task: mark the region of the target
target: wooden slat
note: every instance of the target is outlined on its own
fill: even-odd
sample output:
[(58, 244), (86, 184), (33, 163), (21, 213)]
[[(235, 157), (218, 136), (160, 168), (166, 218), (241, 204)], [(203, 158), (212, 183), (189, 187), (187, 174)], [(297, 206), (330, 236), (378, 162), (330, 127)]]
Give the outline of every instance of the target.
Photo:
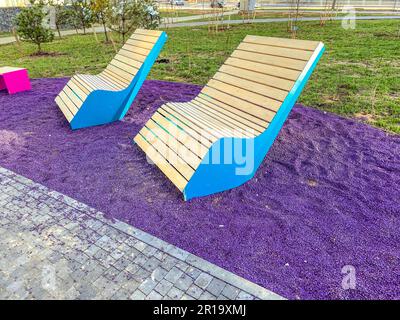
[(296, 70), (288, 69), (284, 67), (273, 66), (255, 62), (251, 61), (244, 60), (239, 58), (233, 58), (231, 57), (226, 60), (225, 64), (230, 66), (247, 70), (263, 74), (280, 78), (284, 80), (292, 81), (296, 81), (300, 75), (300, 71)]
[(135, 34), (139, 34), (153, 36), (159, 38), (162, 33), (162, 31), (156, 30), (140, 29), (136, 29), (135, 32)]
[(247, 70), (232, 66), (224, 64), (218, 71), (235, 76), (239, 79), (244, 79), (253, 81), (258, 83), (263, 84), (279, 89), (286, 91), (290, 91), (294, 85), (294, 81), (290, 80), (282, 79), (275, 76)]
[(108, 80), (121, 89), (121, 88), (125, 88), (127, 85), (127, 81), (124, 79), (123, 79), (113, 72), (110, 70), (106, 69), (101, 73), (101, 77), (104, 78), (108, 79)]
[(117, 54), (113, 60), (117, 60), (127, 65), (127, 66), (131, 66), (135, 68), (135, 70), (136, 70), (140, 69), (143, 64), (142, 62), (134, 60), (135, 59), (130, 58), (120, 54)]
[(135, 67), (131, 65), (129, 65), (116, 59), (113, 59), (110, 63), (110, 65), (112, 65), (120, 69), (126, 73), (130, 74), (133, 77), (137, 73), (138, 69)]
[(187, 183), (187, 182), (182, 175), (159, 154), (139, 133), (134, 139), (135, 142), (169, 179), (182, 193)]
[(238, 128), (227, 122), (222, 121), (220, 116), (219, 118), (213, 117), (213, 114), (204, 111), (205, 108), (199, 108), (199, 106), (192, 102), (182, 103), (177, 107), (186, 112), (194, 121), (201, 122), (207, 130), (212, 133), (219, 138), (228, 137), (244, 137), (249, 136)]
[(260, 133), (266, 128), (262, 127), (255, 123), (235, 113), (236, 109), (232, 108), (234, 110), (230, 110), (222, 107), (217, 104), (211, 102), (205, 99), (203, 99), (200, 95), (190, 102), (197, 104), (207, 110), (207, 112), (213, 113), (217, 116), (224, 117), (227, 121), (234, 122), (237, 126), (242, 128), (244, 130), (250, 130), (251, 132)]
[(248, 80), (243, 79), (233, 76), (219, 72), (217, 72), (213, 78), (219, 81), (235, 86), (239, 87), (243, 89), (269, 97), (282, 102), (286, 97), (288, 95), (288, 91), (278, 89), (265, 85), (261, 84)]
[(175, 169), (187, 180), (191, 178), (194, 172), (194, 170), (181, 158), (160, 139), (153, 134), (145, 125), (140, 131), (141, 136), (145, 138), (148, 143), (152, 145), (152, 147), (158, 151)]
[(83, 91), (88, 94), (92, 91), (92, 87), (88, 84), (79, 78), (79, 75), (75, 75), (71, 80), (73, 82)]
[(208, 119), (206, 119), (202, 116), (200, 116), (191, 110), (193, 108), (186, 103), (168, 103), (171, 105), (188, 119), (195, 123), (200, 127), (202, 132), (205, 130), (217, 138), (221, 138), (230, 132), (226, 129), (216, 124), (212, 124), (214, 123)]
[(114, 91), (118, 91), (125, 88), (127, 86), (125, 85), (121, 85), (116, 79), (112, 78), (110, 74), (103, 71), (103, 72), (96, 76), (99, 80), (100, 81), (105, 84), (112, 88), (113, 88)]
[(128, 73), (113, 65), (109, 64), (106, 69), (107, 69), (111, 71), (116, 74), (120, 79), (121, 77), (121, 82), (123, 81), (127, 84), (131, 82), (132, 80), (132, 75)]
[(254, 137), (254, 135), (249, 135), (246, 130), (243, 130), (240, 126), (232, 124), (232, 123), (226, 120), (223, 116), (219, 115), (217, 116), (211, 112), (209, 112), (209, 108), (202, 106), (200, 106), (194, 102), (188, 102), (186, 107), (190, 108), (189, 110), (194, 114), (196, 118), (202, 118), (205, 122), (209, 122), (211, 125), (216, 127), (219, 131), (224, 133), (223, 137), (229, 136), (230, 137), (238, 137), (242, 138), (249, 137)]
[(297, 49), (313, 51), (316, 49), (320, 42), (315, 41), (301, 40), (293, 39), (279, 38), (260, 36), (247, 35), (244, 40), (244, 42), (254, 43), (264, 45), (276, 46), (280, 47)]
[(96, 76), (83, 75), (82, 77), (86, 82), (91, 84), (94, 88), (96, 90), (105, 90), (109, 91), (110, 90), (117, 90), (117, 87), (113, 84), (108, 81), (104, 80), (102, 77)]
[(200, 107), (194, 103), (190, 102), (186, 102), (188, 103), (183, 103), (179, 104), (180, 108), (184, 110), (189, 114), (190, 114), (193, 119), (198, 121), (200, 120), (207, 127), (212, 129), (211, 133), (212, 132), (216, 132), (218, 135), (218, 137), (223, 137), (228, 134), (231, 135), (235, 128), (228, 122), (221, 121), (221, 117), (214, 117), (212, 113), (206, 112)]
[(74, 116), (62, 100), (58, 95), (55, 100), (60, 109), (64, 115), (68, 122), (71, 122), (74, 117)]
[(81, 85), (86, 87), (86, 88), (90, 89), (90, 91), (96, 90), (96, 89), (95, 85), (87, 80), (84, 76), (85, 75), (77, 75), (76, 74), (75, 79), (80, 82)]
[(171, 149), (177, 154), (194, 169), (196, 169), (202, 160), (188, 148), (166, 132), (166, 131), (160, 128), (157, 123), (156, 123), (151, 119), (149, 119), (145, 126), (155, 133), (158, 137), (161, 140)]
[(65, 93), (66, 92), (62, 91), (59, 94), (59, 96), (62, 100), (66, 106), (70, 111), (72, 115), (75, 115), (79, 109)]
[(142, 41), (133, 39), (128, 39), (126, 43), (132, 46), (141, 48), (145, 49), (150, 50), (153, 48), (154, 44), (147, 42)]
[(270, 55), (256, 53), (239, 50), (236, 50), (232, 53), (231, 57), (247, 60), (257, 63), (266, 65), (275, 66), (301, 71), (303, 70), (306, 64), (306, 61), (287, 58), (274, 56)]
[(67, 86), (66, 85), (63, 89), (63, 91), (73, 103), (75, 105), (76, 109), (77, 110), (71, 110), (73, 113), (75, 115), (82, 105), (83, 101)]
[(222, 92), (207, 86), (203, 88), (202, 93), (231, 106), (241, 107), (240, 109), (261, 119), (270, 122), (274, 116), (275, 112), (261, 107), (228, 94)]
[(248, 123), (249, 127), (257, 129), (262, 132), (268, 126), (268, 122), (264, 119), (261, 119), (253, 115), (243, 111), (238, 106), (234, 107), (227, 104), (221, 101), (215, 99), (207, 95), (201, 93), (194, 99), (202, 103), (211, 104), (216, 107), (222, 112), (228, 114), (237, 119), (243, 119)]
[(218, 90), (222, 92), (233, 96), (249, 102), (259, 106), (263, 108), (266, 108), (273, 111), (277, 111), (281, 106), (282, 102), (257, 94), (241, 88), (229, 85), (213, 79), (211, 79), (207, 84), (207, 86)]
[(122, 48), (119, 52), (119, 54), (130, 59), (132, 59), (139, 62), (143, 63), (145, 61), (146, 57), (147, 56), (143, 55), (130, 51), (127, 50)]
[(134, 33), (130, 38), (130, 39), (135, 40), (147, 42), (154, 44), (158, 39), (158, 38), (151, 36)]
[(84, 91), (82, 89), (72, 78), (69, 82), (68, 80), (67, 86), (78, 95), (79, 98), (83, 101), (87, 98), (88, 94)]
[(154, 121), (166, 130), (172, 135), (175, 135), (178, 141), (185, 145), (197, 155), (202, 158), (207, 154), (208, 149), (197, 140), (195, 139), (182, 129), (178, 128), (175, 123), (166, 119), (160, 114), (156, 112), (152, 117), (153, 121)]
[(158, 110), (162, 115), (171, 119), (174, 121), (196, 140), (201, 142), (205, 147), (210, 147), (213, 142), (217, 140), (217, 138), (208, 132), (202, 129), (199, 125), (183, 115), (177, 110), (172, 106), (165, 104)]
[(312, 52), (303, 50), (291, 49), (282, 48), (256, 44), (242, 42), (237, 49), (240, 50), (249, 51), (274, 56), (294, 59), (299, 60), (308, 61), (312, 54)]
[(81, 75), (80, 75), (78, 79), (83, 83), (90, 85), (92, 89), (91, 91), (100, 90), (113, 91), (117, 91), (118, 89), (115, 85), (110, 83), (102, 78), (101, 76)]
[(149, 53), (150, 51), (149, 49), (145, 49), (140, 47), (134, 46), (128, 43), (126, 43), (122, 48), (127, 51), (142, 55), (146, 57)]
[[(195, 105), (199, 111), (207, 114), (213, 117), (218, 118), (225, 123), (229, 124), (232, 128), (247, 131), (247, 132), (251, 131), (253, 133), (249, 133), (248, 136), (254, 136), (254, 129), (250, 127), (242, 122), (237, 120), (238, 117), (232, 117), (232, 114), (229, 114), (229, 116), (222, 111), (226, 111), (225, 110), (221, 108), (217, 109), (211, 104), (206, 104), (205, 102), (201, 103), (197, 100), (193, 100), (192, 99), (191, 104)], [(260, 130), (255, 132), (260, 133)], [(242, 120), (243, 122), (243, 119), (239, 119)]]

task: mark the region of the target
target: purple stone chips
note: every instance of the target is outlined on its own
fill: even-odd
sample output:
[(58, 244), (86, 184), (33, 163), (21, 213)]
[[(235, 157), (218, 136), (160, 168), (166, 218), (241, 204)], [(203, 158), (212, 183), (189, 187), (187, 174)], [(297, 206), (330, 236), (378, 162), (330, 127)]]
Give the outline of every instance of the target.
[[(33, 91), (10, 96), (0, 92), (0, 165), (74, 198), (104, 212), (108, 217), (119, 219), (193, 253), (290, 299), (400, 299), (400, 136), (390, 135), (364, 124), (306, 107), (296, 105), (269, 153), (253, 179), (241, 187), (211, 196), (184, 202), (181, 194), (156, 166), (148, 164), (144, 153), (131, 142), (133, 138), (147, 120), (162, 103), (169, 101), (188, 101), (202, 89), (194, 85), (156, 81), (146, 81), (128, 114), (122, 122), (72, 132), (53, 99), (65, 84), (67, 79), (39, 79), (32, 81)], [(341, 270), (346, 264), (356, 267), (356, 290), (343, 290), (341, 284), (343, 277)]]

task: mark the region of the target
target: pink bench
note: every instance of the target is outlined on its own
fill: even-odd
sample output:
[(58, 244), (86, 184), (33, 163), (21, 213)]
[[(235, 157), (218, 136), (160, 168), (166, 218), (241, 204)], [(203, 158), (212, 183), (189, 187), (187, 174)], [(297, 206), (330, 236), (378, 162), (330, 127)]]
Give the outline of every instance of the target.
[(14, 94), (18, 92), (26, 91), (31, 90), (31, 86), (27, 70), (23, 68), (9, 67), (0, 67), (0, 90), (7, 89), (9, 94)]

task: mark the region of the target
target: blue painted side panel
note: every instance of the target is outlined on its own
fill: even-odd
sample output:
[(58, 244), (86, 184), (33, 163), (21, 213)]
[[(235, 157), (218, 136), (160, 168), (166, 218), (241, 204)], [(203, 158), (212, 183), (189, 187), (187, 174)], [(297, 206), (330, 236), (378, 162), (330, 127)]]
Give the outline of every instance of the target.
[(72, 129), (77, 129), (110, 123), (115, 121), (120, 120), (124, 117), (141, 87), (152, 67), (167, 39), (167, 34), (163, 31), (159, 38), (142, 65), (142, 66), (130, 84), (126, 89), (119, 91), (112, 91), (98, 90), (91, 92), (71, 122), (70, 125)]
[[(314, 53), (307, 65), (301, 74), (268, 127), (264, 132), (255, 138), (251, 139), (247, 138), (224, 138), (220, 139), (213, 145), (188, 183), (183, 191), (185, 200), (208, 195), (236, 187), (244, 183), (252, 178), (272, 145), (300, 94), (316, 66), (325, 49), (322, 43)], [(234, 149), (240, 145), (246, 160), (246, 164), (238, 165), (238, 161), (234, 161), (230, 164), (226, 164), (225, 145), (230, 143)], [(232, 153), (231, 159), (239, 158)]]
[(112, 91), (98, 90), (91, 92), (77, 113), (70, 123), (71, 129), (79, 129), (113, 122), (119, 119), (118, 109), (123, 105), (130, 93), (134, 88), (136, 84), (135, 78), (133, 82), (125, 89), (121, 91)]
[(125, 102), (122, 110), (119, 110), (120, 113), (119, 118), (120, 120), (124, 117), (141, 87), (151, 69), (159, 54), (167, 39), (167, 34), (163, 31), (154, 47), (147, 57), (141, 69), (139, 74), (137, 76), (137, 84), (133, 89), (129, 97)]

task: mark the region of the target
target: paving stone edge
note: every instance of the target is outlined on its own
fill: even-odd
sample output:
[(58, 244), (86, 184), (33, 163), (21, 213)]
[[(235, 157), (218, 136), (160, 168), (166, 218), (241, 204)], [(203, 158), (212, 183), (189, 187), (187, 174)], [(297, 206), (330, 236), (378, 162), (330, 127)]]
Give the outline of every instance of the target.
[(222, 280), (229, 284), (234, 286), (255, 296), (256, 298), (264, 300), (286, 300), (285, 298), (235, 274), (205, 260), (173, 245), (168, 243), (122, 221), (108, 218), (102, 213), (97, 210), (70, 197), (50, 189), (31, 180), (0, 166), (0, 174), (16, 180), (25, 185), (30, 186), (35, 185), (37, 189), (58, 200), (64, 202), (68, 205), (90, 216), (91, 218), (96, 219), (126, 234), (137, 238), (147, 244), (155, 248), (163, 251), (177, 259), (190, 264), (207, 273), (214, 277)]

